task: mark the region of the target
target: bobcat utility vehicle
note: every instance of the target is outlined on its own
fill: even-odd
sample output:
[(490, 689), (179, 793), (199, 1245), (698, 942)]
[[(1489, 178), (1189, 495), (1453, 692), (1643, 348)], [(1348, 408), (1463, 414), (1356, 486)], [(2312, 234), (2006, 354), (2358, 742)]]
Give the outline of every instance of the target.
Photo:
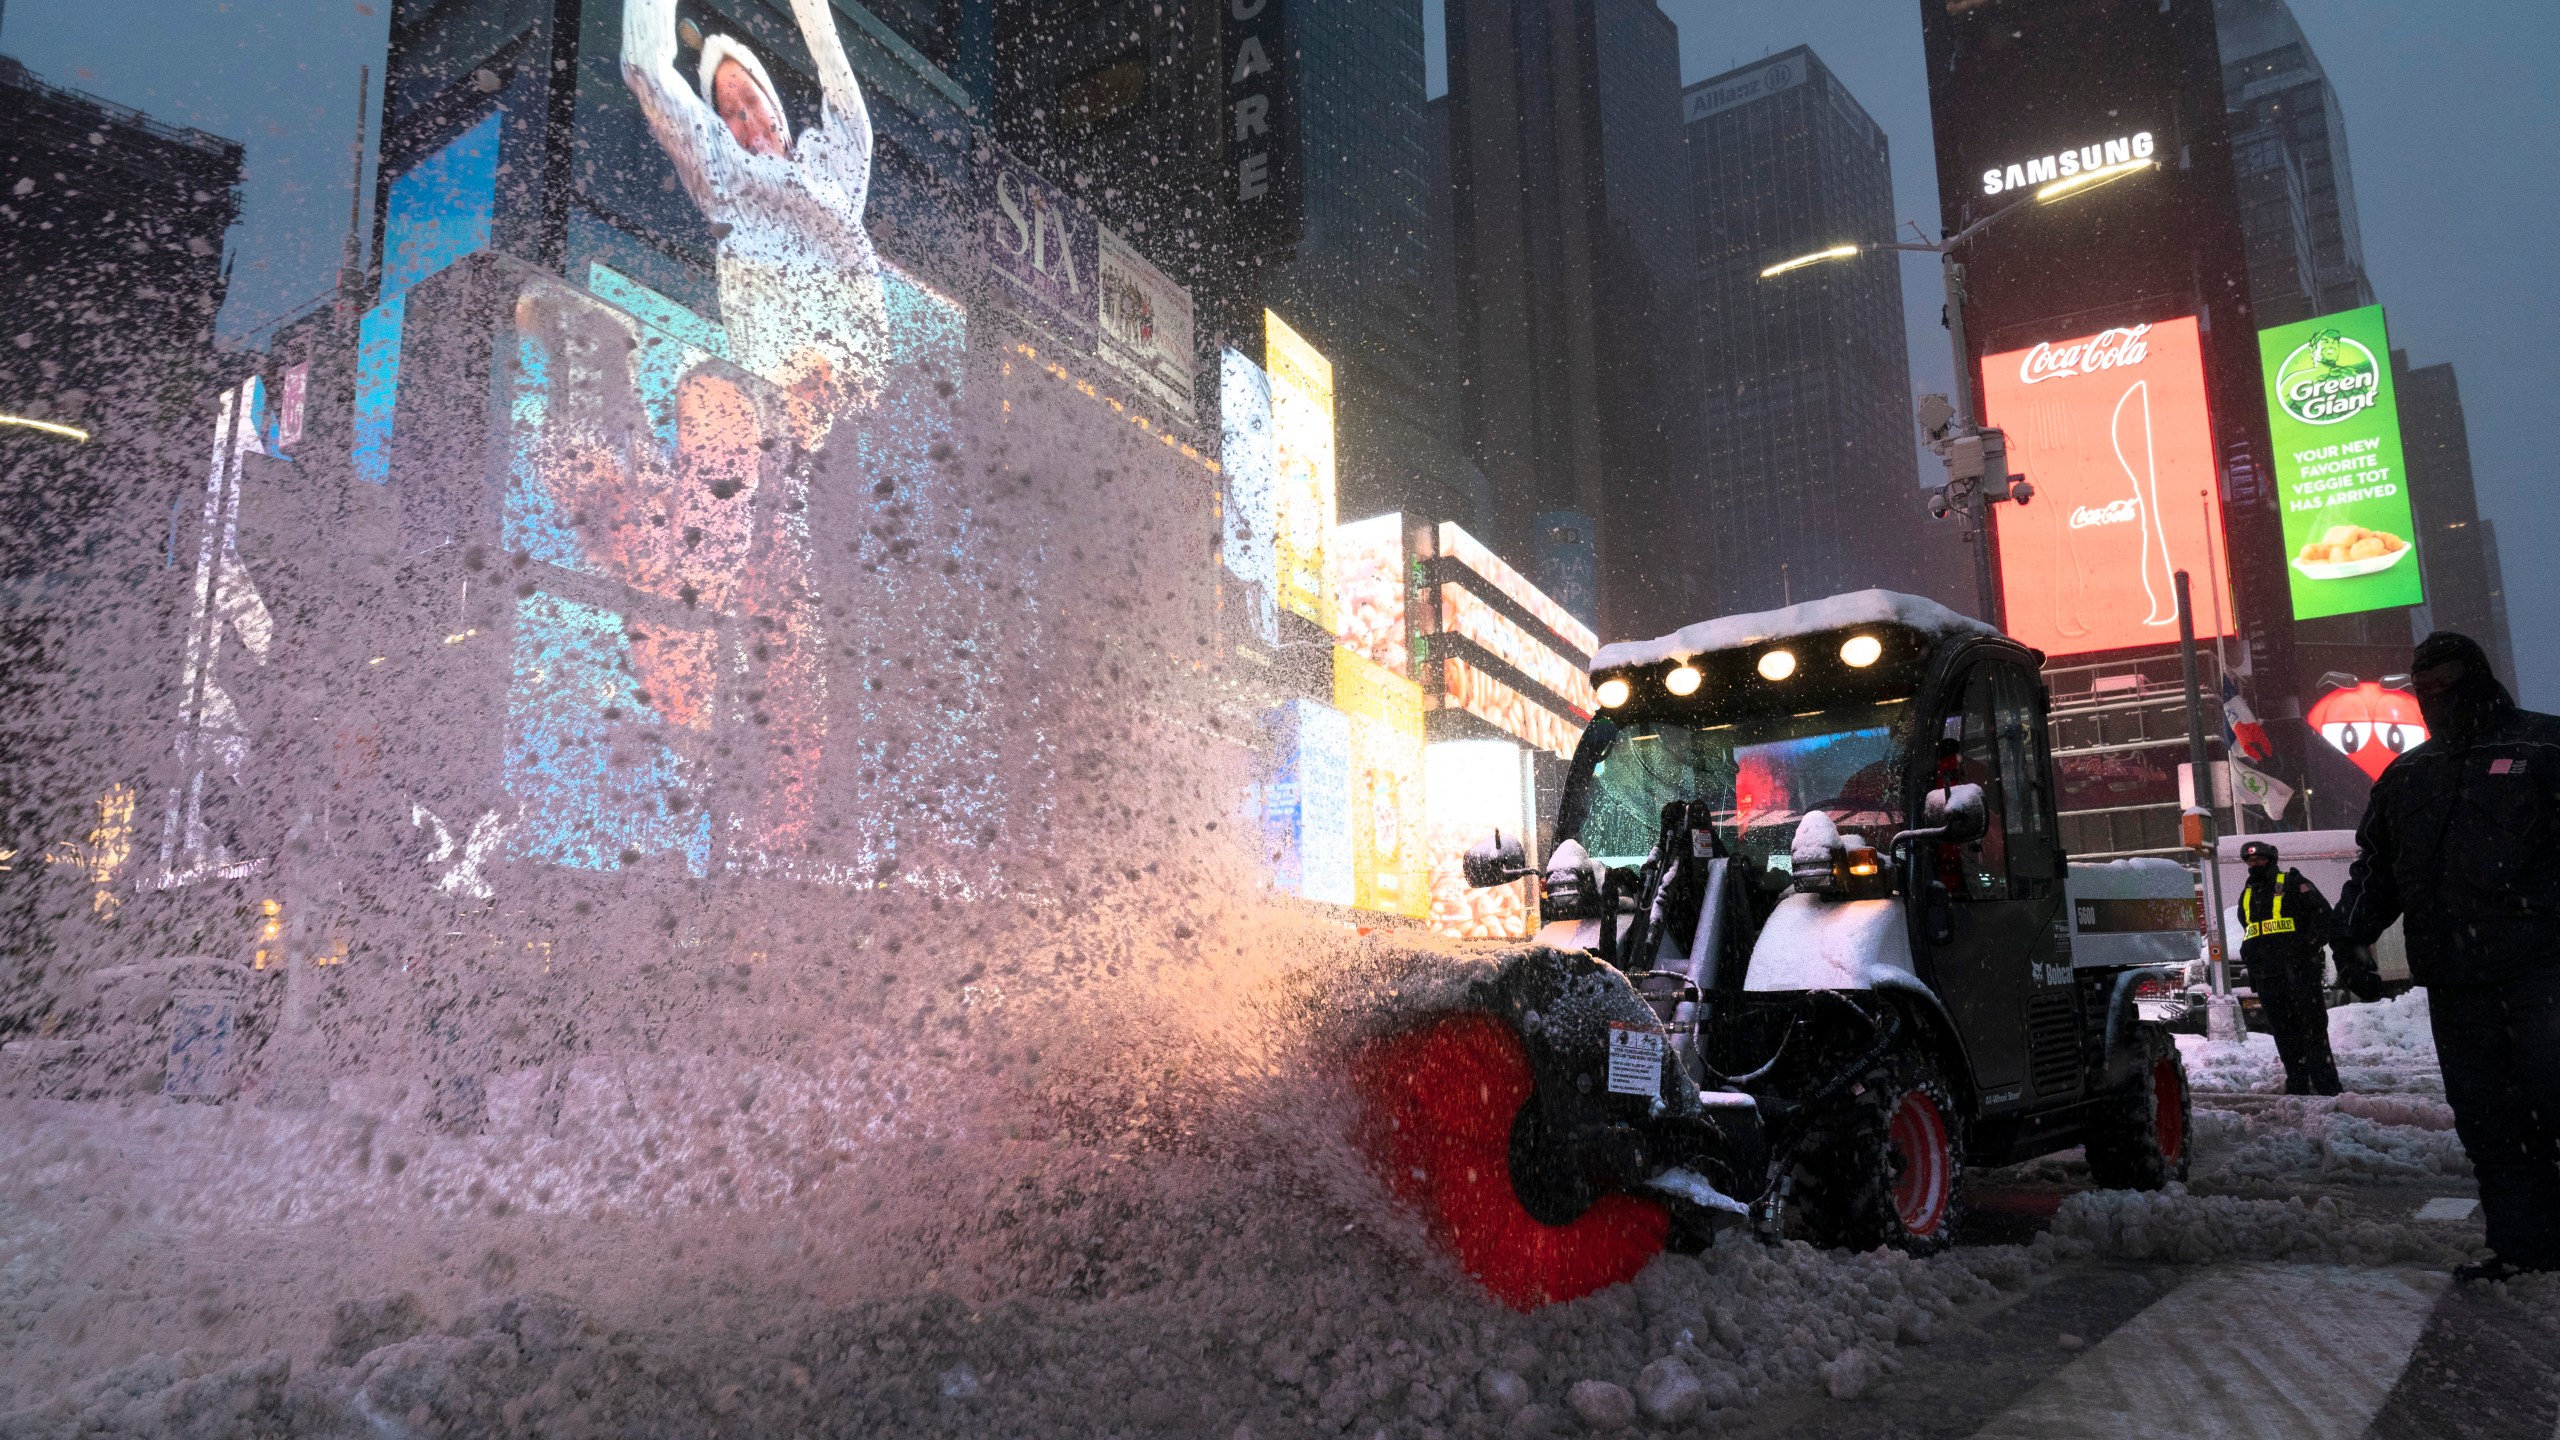
[(1539, 885), (1545, 928), (1461, 1007), (1371, 1043), (1356, 1071), (1387, 1182), (1488, 1289), (1524, 1308), (1631, 1277), (1660, 1246), (1702, 1243), (1715, 1227), (1744, 1222), (1833, 1246), (1931, 1252), (1952, 1243), (1962, 1215), (1965, 1173), (2081, 1146), (2100, 1186), (2152, 1189), (2187, 1173), (2190, 1105), (2180, 1053), (2162, 1026), (2141, 1019), (2133, 991), (2191, 962), (2199, 944), (2192, 873), (2166, 859), (2073, 866), (2061, 847), (2039, 654), (1928, 600), (1873, 589), (1602, 648), (1591, 667), (1601, 708), (1583, 735), (1561, 794), (1546, 864), (1533, 872), (1517, 836), (1493, 836), (1467, 857), (1469, 883)]

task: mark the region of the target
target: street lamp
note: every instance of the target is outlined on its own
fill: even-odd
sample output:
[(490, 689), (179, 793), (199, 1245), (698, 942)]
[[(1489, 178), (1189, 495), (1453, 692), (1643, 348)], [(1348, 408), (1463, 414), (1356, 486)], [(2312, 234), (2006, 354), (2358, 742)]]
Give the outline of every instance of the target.
[(1985, 621), (2001, 624), (1988, 542), (1989, 505), (2006, 499), (2024, 505), (2034, 492), (2025, 479), (2008, 475), (2003, 433), (1982, 427), (1977, 417), (1963, 321), (1963, 266), (1956, 260), (1956, 251), (1988, 227), (2031, 205), (2044, 204), (2082, 194), (2128, 176), (2157, 168), (2158, 160), (2146, 157), (2087, 170), (2049, 183), (1936, 242), (1861, 242), (1836, 245), (1766, 266), (1759, 274), (1764, 281), (1807, 267), (1872, 252), (1917, 252), (1940, 256), (1945, 290), (1945, 318), (1954, 360), (1954, 399), (1940, 409), (1923, 404), (1922, 423), (1933, 449), (1948, 464), (1949, 484), (1937, 493), (1935, 512), (1939, 517), (1962, 513), (1974, 550), (1978, 606)]
[(89, 431), (78, 427), (15, 414), (0, 413), (0, 427), (23, 428), (68, 439), (83, 444), (91, 438)]

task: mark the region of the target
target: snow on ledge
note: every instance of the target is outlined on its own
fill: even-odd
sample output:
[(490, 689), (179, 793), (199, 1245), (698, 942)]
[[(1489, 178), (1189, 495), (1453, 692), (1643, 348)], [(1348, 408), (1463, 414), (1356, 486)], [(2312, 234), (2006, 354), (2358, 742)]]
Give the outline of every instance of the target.
[(1671, 635), (1651, 640), (1614, 642), (1601, 648), (1592, 662), (1593, 673), (1621, 667), (1649, 665), (1863, 624), (1893, 624), (1913, 629), (1935, 638), (1965, 634), (1997, 636), (1997, 629), (1925, 598), (1881, 589), (1868, 589), (1811, 601), (1776, 610), (1728, 616), (1689, 625)]

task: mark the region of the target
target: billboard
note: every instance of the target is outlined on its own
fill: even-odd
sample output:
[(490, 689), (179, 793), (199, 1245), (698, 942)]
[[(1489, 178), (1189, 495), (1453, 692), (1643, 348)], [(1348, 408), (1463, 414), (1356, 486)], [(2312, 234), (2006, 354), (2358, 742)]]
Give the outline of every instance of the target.
[(1423, 834), (1423, 764), (1424, 736), (1422, 690), (1415, 683), (1337, 645), (1333, 650), (1335, 706), (1349, 720), (1350, 808), (1355, 908), (1423, 919), (1429, 908), (1429, 864)]
[(1338, 644), (1400, 676), (1409, 673), (1411, 650), (1407, 630), (1404, 520), (1400, 512), (1336, 526), (1330, 542), (1330, 583), (1336, 602)]
[(1327, 585), (1325, 549), (1336, 520), (1335, 421), (1332, 363), (1275, 314), (1266, 310), (1266, 369), (1269, 375), (1275, 482), (1277, 607), (1296, 613), (1330, 632), (1334, 627), (1333, 601)]
[(1490, 603), (1457, 583), (1444, 582), (1440, 592), (1442, 631), (1469, 639), (1586, 716), (1598, 708), (1589, 673), (1501, 613)]
[(379, 484), (386, 482), (408, 289), (465, 256), (489, 247), (495, 211), (502, 115), (494, 111), (399, 174), (390, 184), (383, 219), (384, 247), (377, 304), (360, 318), (355, 374), (351, 458), (357, 477)]
[(1272, 434), (1273, 402), (1270, 375), (1258, 364), (1236, 350), (1221, 351), (1221, 459), (1225, 480), (1222, 508), (1221, 556), (1229, 574), (1241, 583), (1241, 601), (1254, 635), (1266, 646), (1278, 645), (1277, 606), (1278, 581), (1276, 451)]
[(1595, 654), (1599, 644), (1592, 629), (1534, 586), (1484, 544), (1454, 522), (1443, 521), (1438, 533), (1440, 551), (1478, 574), (1576, 649), (1586, 662)]
[(2172, 575), (2183, 568), (2194, 578), (2197, 633), (2231, 633), (2215, 457), (2198, 326), (2191, 316), (2047, 342), (1984, 357), (1983, 398), (1988, 422), (2007, 432), (2010, 470), (2034, 482), (2034, 503), (1994, 508), (2009, 633), (2054, 657), (2175, 642), (2178, 632)]
[(1190, 293), (1105, 226), (1099, 228), (1099, 354), (1187, 420), (1194, 413), (1194, 308)]
[(2422, 578), (2415, 556), (2416, 529), (2407, 488), (2383, 308), (2376, 304), (2260, 331), (2259, 341), (2294, 617), (2302, 620), (2422, 603)]
[(1264, 727), (1271, 743), (1270, 768), (1259, 795), (1259, 815), (1265, 855), (1276, 889), (1311, 900), (1347, 906), (1355, 899), (1355, 868), (1352, 835), (1352, 727), (1341, 711), (1315, 701), (1295, 698), (1264, 712)]
[(1465, 851), (1494, 832), (1525, 839), (1532, 834), (1535, 801), (1529, 751), (1508, 740), (1466, 739), (1435, 742), (1426, 747), (1424, 763), (1426, 805), (1425, 842), (1430, 859), (1430, 924), (1435, 933), (1474, 939), (1525, 938), (1535, 932), (1536, 916), (1527, 879), (1480, 889), (1469, 888), (1462, 871)]
[(993, 269), (1020, 307), (1082, 346), (1091, 346), (1107, 299), (1099, 291), (1102, 240), (1097, 222), (1073, 199), (1002, 148), (990, 145), (979, 171), (983, 236)]

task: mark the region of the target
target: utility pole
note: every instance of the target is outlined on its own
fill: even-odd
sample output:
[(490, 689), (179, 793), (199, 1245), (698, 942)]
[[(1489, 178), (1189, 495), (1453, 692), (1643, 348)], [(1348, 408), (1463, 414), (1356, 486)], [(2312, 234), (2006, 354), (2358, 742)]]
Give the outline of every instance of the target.
[(2227, 969), (2227, 941), (2215, 819), (2213, 775), (2208, 763), (2189, 577), (2185, 569), (2174, 572), (2174, 587), (2179, 625), (2191, 774), (2195, 801), (2186, 811), (2183, 838), (2197, 853), (2203, 870), (2203, 895), (2210, 907), (2210, 923), (2202, 928), (2208, 942), (2212, 995), (2208, 1002), (2208, 1036), (2216, 1041), (2241, 1039), (2237, 1005), (2230, 992)]

